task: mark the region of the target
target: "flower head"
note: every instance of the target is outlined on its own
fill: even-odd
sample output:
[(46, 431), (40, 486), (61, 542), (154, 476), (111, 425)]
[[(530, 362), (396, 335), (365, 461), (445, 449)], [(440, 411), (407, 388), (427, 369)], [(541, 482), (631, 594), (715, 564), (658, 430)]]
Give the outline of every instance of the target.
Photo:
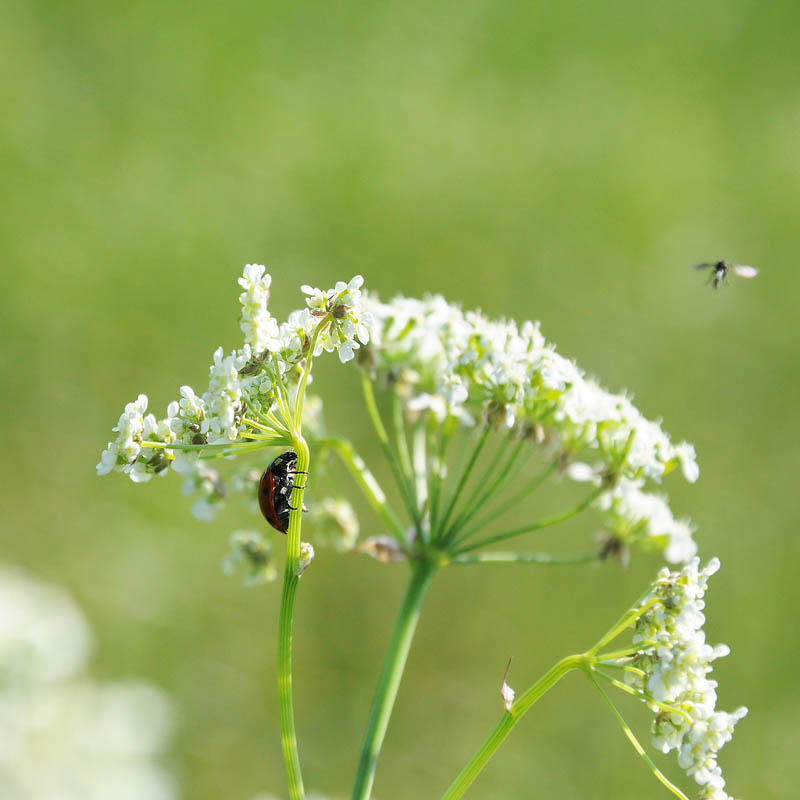
[(363, 311), (360, 288), (364, 282), (362, 276), (357, 275), (349, 283), (337, 282), (333, 289), (324, 291), (305, 285), (300, 288), (308, 296), (306, 302), (312, 318), (330, 317), (330, 322), (318, 339), (316, 355), (323, 350), (330, 352), (337, 350), (342, 364), (354, 358), (354, 351), (364, 344), (369, 343), (369, 329), (372, 323), (371, 313)]
[(716, 710), (716, 682), (708, 677), (714, 660), (729, 653), (727, 645), (707, 645), (702, 627), (704, 623), (704, 598), (708, 578), (719, 569), (719, 560), (714, 558), (701, 570), (696, 557), (679, 572), (662, 569), (649, 596), (644, 600), (633, 638), (637, 651), (630, 661), (630, 669), (626, 674), (626, 681), (641, 693), (656, 714), (652, 729), (654, 746), (665, 753), (673, 750), (677, 751), (679, 765), (704, 788), (704, 797), (722, 800), (726, 797), (723, 788), (725, 784), (717, 759), (717, 753), (732, 736), (735, 724), (748, 713), (744, 707), (728, 712)]

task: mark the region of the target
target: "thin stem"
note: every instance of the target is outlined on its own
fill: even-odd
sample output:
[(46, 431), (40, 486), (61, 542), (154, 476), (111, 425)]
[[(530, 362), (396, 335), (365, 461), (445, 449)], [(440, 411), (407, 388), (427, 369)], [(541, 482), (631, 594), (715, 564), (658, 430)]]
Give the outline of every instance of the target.
[[(654, 598), (643, 605), (639, 605), (641, 598), (636, 604), (623, 614), (620, 618), (609, 630), (588, 652), (593, 655), (597, 654), (601, 648), (612, 641), (652, 607), (659, 604), (658, 598)], [(648, 589), (645, 596), (652, 590)], [(639, 647), (642, 647), (642, 643), (639, 643)]]
[(212, 444), (201, 444), (197, 445), (191, 444), (154, 442), (145, 440), (140, 442), (140, 446), (157, 449), (190, 451), (202, 451), (213, 450), (218, 451), (229, 450), (233, 452), (237, 452), (241, 450), (256, 449), (263, 449), (268, 446), (259, 442), (235, 442)]
[(589, 563), (600, 559), (597, 552), (586, 553), (573, 556), (558, 556), (550, 553), (532, 552), (522, 553), (498, 551), (489, 551), (478, 553), (466, 553), (454, 556), (449, 563), (456, 564), (497, 563), (514, 563), (560, 565), (573, 565)]
[(459, 550), (458, 554), (466, 553), (500, 541), (506, 540), (523, 534), (543, 529), (567, 520), (577, 515), (587, 508), (591, 503), (604, 489), (598, 488), (574, 508), (562, 513), (535, 523), (488, 537)]
[(444, 532), (447, 528), (448, 521), (477, 461), (480, 454), (487, 441), (491, 428), (487, 423), (482, 431), (481, 436), (472, 454), (466, 467), (459, 477), (458, 483), (442, 517), (441, 522), (437, 523), (438, 533), (436, 535), (444, 540)]
[(355, 451), (351, 443), (345, 440), (334, 438), (327, 438), (320, 441), (320, 447), (333, 449), (339, 457), (363, 492), (372, 507), (388, 526), (394, 536), (404, 542), (405, 538), (405, 532), (399, 519), (389, 504), (384, 492), (363, 460)]
[[(430, 520), (431, 530), (436, 530), (439, 510), (439, 502), (441, 498), (441, 490), (443, 475), (446, 469), (446, 453), (456, 428), (456, 421), (451, 417), (447, 417), (440, 426), (439, 445), (437, 452), (436, 461), (431, 470), (430, 489)], [(431, 414), (428, 425), (435, 426), (434, 418)], [(435, 439), (435, 435), (431, 432), (431, 440)]]
[[(427, 462), (426, 435), (424, 424), (420, 422), (413, 431), (413, 469), (416, 503), (417, 507), (423, 516), (428, 503)], [(430, 532), (421, 527), (421, 532), (424, 538)]]
[(539, 486), (543, 484), (556, 468), (556, 463), (554, 462), (548, 465), (546, 469), (523, 487), (508, 500), (503, 502), (498, 506), (493, 507), (484, 515), (479, 518), (468, 528), (463, 533), (459, 540), (463, 541), (467, 539), (477, 531), (481, 529), (489, 522), (497, 518), (511, 509), (523, 498), (533, 493)]
[(683, 800), (688, 800), (685, 794), (670, 782), (656, 766), (637, 739), (624, 719), (611, 700), (599, 684), (590, 670), (585, 667), (585, 672), (605, 701), (620, 724), (624, 732), (636, 751), (648, 765), (658, 780), (675, 795)]
[(616, 688), (650, 705), (655, 706), (665, 712), (682, 716), (691, 727), (693, 721), (691, 715), (683, 709), (656, 699), (650, 694), (611, 677), (598, 669), (592, 669), (594, 675), (601, 677)]
[(302, 416), (305, 393), (308, 377), (310, 373), (312, 361), (317, 340), (324, 326), (329, 323), (329, 319), (326, 315), (316, 326), (312, 335), (301, 378), (299, 383), (295, 401), (295, 413), (294, 417), (297, 430), (300, 431), (302, 426)]
[(607, 653), (603, 653), (596, 656), (597, 663), (604, 663), (609, 661), (623, 659), (635, 655), (640, 652), (643, 648), (648, 646), (646, 642), (641, 643), (627, 648)]
[(277, 353), (272, 353), (275, 368), (275, 372), (273, 378), (273, 384), (275, 388), (275, 394), (277, 409), (284, 418), (282, 426), (287, 428), (290, 432), (294, 432), (295, 428), (290, 409), (290, 405), (287, 391), (281, 376), (279, 363)]
[[(483, 487), (483, 491), (474, 493), (471, 502), (467, 503), (452, 523), (446, 534), (448, 540), (453, 539), (465, 522), (472, 518), (477, 510), (482, 507), (489, 498), (494, 496), (495, 492), (502, 482), (511, 479), (509, 473), (523, 446), (523, 442), (519, 441), (512, 451), (506, 462), (501, 468), (496, 478), (490, 484), (489, 480), (507, 449), (505, 445), (498, 446), (494, 456), (486, 470), (478, 482), (478, 486)], [(508, 444), (513, 440), (513, 431), (508, 434)]]
[(409, 450), (404, 417), (402, 408), (396, 391), (392, 390), (391, 395), (392, 421), (395, 437), (395, 445), (402, 471), (408, 481), (412, 481), (413, 473), (410, 450)]
[[(242, 422), (247, 425), (263, 432), (275, 434), (288, 435), (288, 430), (284, 428), (274, 416), (275, 415), (270, 415), (271, 419), (269, 420), (272, 424), (271, 426), (265, 425), (261, 422), (248, 417), (243, 417)], [(276, 424), (281, 426), (276, 430)]]
[(583, 667), (585, 656), (575, 655), (563, 659), (556, 664), (514, 702), (484, 743), (462, 770), (443, 796), (442, 800), (455, 800), (461, 797), (483, 769), (513, 728), (525, 713), (551, 688), (565, 675), (571, 670)]
[[(294, 608), (299, 578), (300, 539), (304, 487), (297, 482), (294, 487), (291, 500), (294, 508), (291, 512), (287, 534), (287, 547), (279, 625), (278, 666), (279, 710), (282, 746), (289, 790), (290, 800), (302, 800), (304, 792), (298, 752), (293, 709), (292, 682), (292, 629)], [(309, 464), (309, 449), (302, 436), (298, 436), (293, 443), (298, 455), (297, 466), (298, 471), (307, 471)]]
[(430, 563), (418, 563), (413, 566), (409, 584), (395, 623), (395, 627), (383, 666), (366, 729), (352, 795), (353, 800), (367, 800), (370, 795), (378, 759), (403, 673), (426, 591), (435, 572), (436, 566)]
[(366, 406), (373, 425), (402, 495), (411, 519), (417, 524), (419, 515), (410, 490), (409, 484), (404, 475), (395, 454), (390, 445), (388, 434), (380, 417), (371, 383), (366, 373), (362, 373), (362, 388)]

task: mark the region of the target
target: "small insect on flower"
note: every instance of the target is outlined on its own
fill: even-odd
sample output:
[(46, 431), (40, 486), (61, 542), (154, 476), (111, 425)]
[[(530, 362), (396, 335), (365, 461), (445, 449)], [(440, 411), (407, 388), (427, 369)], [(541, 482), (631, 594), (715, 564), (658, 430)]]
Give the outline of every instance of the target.
[(290, 511), (295, 510), (290, 504), (290, 499), (295, 483), (295, 475), (308, 473), (295, 470), (298, 457), (296, 453), (290, 450), (283, 453), (273, 460), (261, 476), (258, 489), (258, 499), (261, 512), (270, 525), (280, 532), (286, 534), (289, 522)]
[(699, 270), (711, 268), (710, 282), (715, 289), (719, 287), (727, 278), (730, 271), (741, 277), (748, 278), (753, 278), (758, 274), (758, 270), (752, 266), (744, 265), (736, 265), (730, 264), (723, 260), (715, 262), (705, 262), (694, 265), (693, 268)]

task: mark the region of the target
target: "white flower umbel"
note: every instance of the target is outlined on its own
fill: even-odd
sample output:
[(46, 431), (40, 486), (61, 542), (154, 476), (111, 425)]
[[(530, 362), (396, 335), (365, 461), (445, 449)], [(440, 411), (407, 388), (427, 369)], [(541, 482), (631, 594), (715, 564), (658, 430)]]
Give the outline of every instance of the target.
[(643, 476), (658, 480), (679, 463), (690, 480), (697, 477), (693, 448), (685, 443), (675, 446), (657, 423), (645, 419), (625, 395), (606, 392), (571, 361), (560, 356), (540, 333), (538, 323), (526, 322), (520, 325), (510, 320), (493, 321), (476, 312), (465, 312), (438, 296), (417, 300), (402, 297), (385, 304), (368, 294), (364, 306), (374, 318), (369, 367), (375, 374), (391, 376), (405, 385), (404, 398), (410, 409), (433, 408), (439, 417), (444, 413), (460, 418), (462, 406), (473, 416), (499, 420), (522, 431), (541, 424), (568, 449), (599, 450), (608, 465), (632, 478)]
[[(536, 323), (489, 319), (478, 312), (467, 312), (437, 296), (421, 300), (399, 297), (387, 303), (367, 294), (363, 306), (373, 317), (372, 337), (359, 360), (372, 381), (391, 387), (411, 426), (419, 426), (426, 418), (439, 426), (444, 440), (447, 428), (461, 425), (482, 431), (488, 426), (507, 431), (512, 437), (548, 457), (561, 470), (582, 455), (597, 466), (566, 470), (566, 475), (578, 481), (592, 480), (597, 488), (591, 500), (604, 517), (617, 547), (633, 544), (662, 551), (669, 562), (684, 563), (696, 553), (691, 523), (674, 518), (664, 498), (644, 491), (648, 482), (660, 483), (664, 475), (680, 465), (685, 478), (693, 482), (699, 475), (693, 447), (686, 442), (674, 445), (658, 423), (645, 418), (625, 393), (610, 393), (547, 342)], [(452, 541), (471, 535), (462, 532), (481, 503), (454, 518), (447, 510), (443, 515), (445, 530), (430, 534)], [(433, 497), (421, 514), (430, 514), (430, 527), (437, 527), (437, 485), (433, 483)], [(442, 461), (435, 445), (429, 450), (427, 475), (435, 476)], [(484, 543), (510, 538), (510, 533), (487, 538)], [(542, 527), (534, 524), (517, 529), (521, 532)], [(602, 553), (612, 551), (607, 543)]]
[(719, 569), (719, 559), (713, 558), (703, 570), (699, 566), (699, 559), (695, 558), (679, 572), (662, 569), (651, 591), (627, 619), (635, 619), (633, 647), (621, 655), (597, 656), (597, 664), (623, 668), (625, 676), (625, 685), (647, 703), (656, 716), (653, 723), (653, 745), (662, 752), (677, 751), (679, 765), (704, 789), (700, 797), (725, 800), (724, 782), (716, 754), (732, 737), (735, 724), (748, 713), (744, 706), (730, 713), (716, 710), (716, 682), (708, 677), (714, 660), (729, 653), (727, 645), (712, 646), (706, 643), (702, 627), (704, 623), (704, 598), (708, 578)]

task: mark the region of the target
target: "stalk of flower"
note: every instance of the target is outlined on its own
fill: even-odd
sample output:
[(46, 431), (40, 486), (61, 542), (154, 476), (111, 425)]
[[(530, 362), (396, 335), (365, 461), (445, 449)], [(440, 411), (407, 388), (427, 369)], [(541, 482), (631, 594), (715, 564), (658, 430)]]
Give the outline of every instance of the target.
[[(563, 659), (520, 696), (506, 683), (508, 668), (501, 689), (504, 711), (500, 722), (442, 797), (446, 800), (455, 800), (463, 795), (520, 719), (556, 682), (574, 668), (583, 671), (597, 688), (622, 726), (625, 734), (661, 783), (675, 795), (686, 800), (686, 795), (660, 772), (599, 683), (602, 679), (612, 686), (645, 702), (653, 712), (652, 741), (654, 747), (664, 753), (676, 750), (680, 767), (701, 786), (699, 800), (729, 800), (716, 755), (724, 744), (731, 740), (735, 724), (748, 713), (744, 706), (730, 713), (716, 710), (716, 682), (708, 678), (713, 660), (729, 653), (727, 645), (707, 645), (702, 627), (705, 621), (703, 610), (708, 577), (719, 569), (719, 560), (714, 558), (702, 570), (696, 557), (678, 572), (663, 568), (649, 590), (611, 628), (593, 647), (584, 653)], [(615, 651), (603, 649), (633, 628), (631, 643)], [(620, 671), (623, 676), (622, 682), (608, 674), (607, 670)]]

